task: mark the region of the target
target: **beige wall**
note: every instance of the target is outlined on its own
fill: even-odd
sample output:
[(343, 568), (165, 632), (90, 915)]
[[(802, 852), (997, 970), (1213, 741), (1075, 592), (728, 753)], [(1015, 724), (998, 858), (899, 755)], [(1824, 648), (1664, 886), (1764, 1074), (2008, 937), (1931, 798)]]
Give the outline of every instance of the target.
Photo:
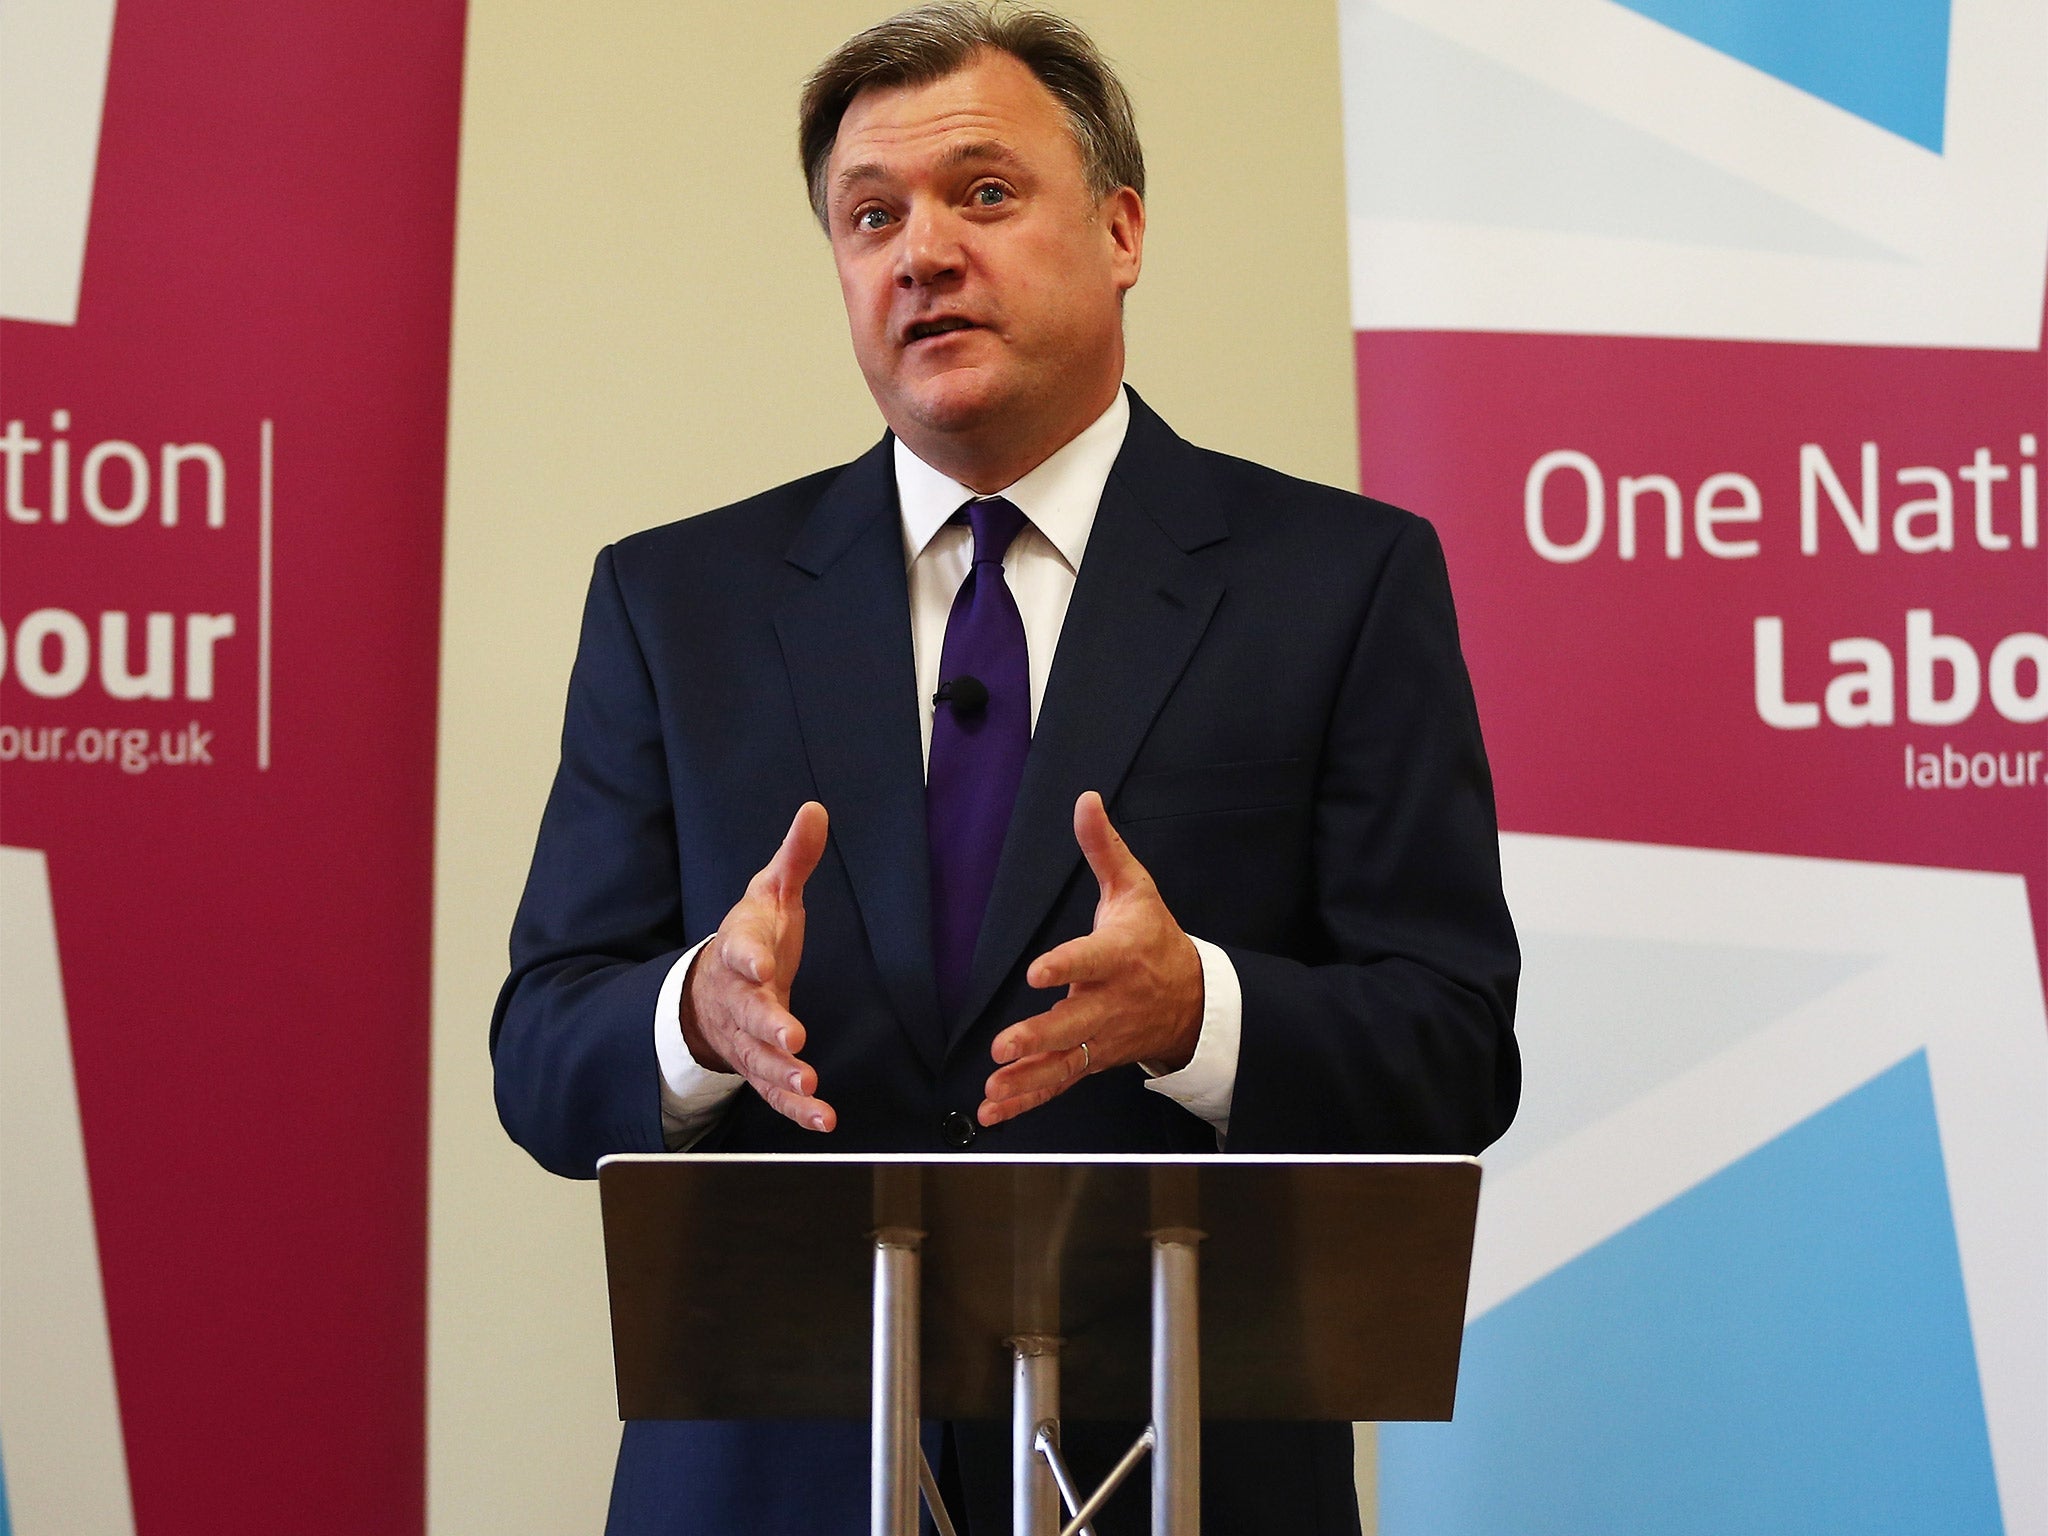
[[(859, 452), (881, 428), (850, 359), (823, 239), (809, 220), (794, 164), (792, 110), (801, 77), (834, 43), (887, 8), (832, 0), (782, 7), (630, 0), (597, 5), (471, 0), (458, 249), (448, 506), (437, 866), (429, 1439), (430, 1530), (437, 1536), (597, 1531), (615, 1442), (594, 1189), (546, 1176), (503, 1138), (492, 1110), (485, 1033), (509, 925), (551, 770), (583, 586), (596, 548), (627, 531), (704, 509)], [(1273, 4), (1106, 1), (1069, 7), (1121, 66), (1136, 99), (1152, 177), (1147, 271), (1130, 304), (1131, 380), (1186, 437), (1340, 485), (1356, 479), (1334, 0)]]

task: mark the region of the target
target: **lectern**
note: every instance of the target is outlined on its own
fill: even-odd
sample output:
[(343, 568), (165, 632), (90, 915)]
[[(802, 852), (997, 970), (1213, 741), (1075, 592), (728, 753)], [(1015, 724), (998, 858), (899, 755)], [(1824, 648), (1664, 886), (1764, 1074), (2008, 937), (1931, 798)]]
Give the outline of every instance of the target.
[[(869, 1417), (872, 1425), (872, 1536), (916, 1536), (920, 1488), (944, 1536), (952, 1531), (916, 1436), (919, 1418), (1012, 1419), (1014, 1536), (1082, 1536), (1103, 1504), (1149, 1456), (1154, 1536), (1197, 1536), (1200, 1420), (1442, 1420), (1451, 1417), (1480, 1176), (1473, 1158), (1045, 1155), (930, 1156), (688, 1154), (611, 1156), (599, 1168), (621, 1418)], [(1058, 1448), (1062, 1412), (1078, 1419), (1130, 1419), (1147, 1425), (1127, 1454), (1092, 1493), (1076, 1488)]]

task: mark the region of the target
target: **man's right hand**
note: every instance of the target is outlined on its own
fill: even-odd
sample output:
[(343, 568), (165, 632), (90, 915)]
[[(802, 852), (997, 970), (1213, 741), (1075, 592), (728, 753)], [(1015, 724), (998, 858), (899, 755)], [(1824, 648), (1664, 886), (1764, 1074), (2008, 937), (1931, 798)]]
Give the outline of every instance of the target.
[(798, 811), (780, 847), (692, 962), (681, 1000), (681, 1027), (685, 1044), (697, 1062), (708, 1070), (741, 1074), (773, 1109), (804, 1127), (823, 1132), (836, 1126), (836, 1111), (816, 1095), (816, 1074), (800, 1057), (807, 1031), (788, 1009), (790, 987), (801, 959), (805, 920), (802, 893), (826, 846), (828, 819), (823, 805), (807, 801)]

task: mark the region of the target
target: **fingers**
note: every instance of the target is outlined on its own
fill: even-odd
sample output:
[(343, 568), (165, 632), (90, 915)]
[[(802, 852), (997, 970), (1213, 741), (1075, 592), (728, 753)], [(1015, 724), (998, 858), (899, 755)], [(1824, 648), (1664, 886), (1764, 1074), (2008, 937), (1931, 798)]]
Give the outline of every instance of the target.
[(977, 1118), (983, 1126), (992, 1126), (1041, 1106), (1088, 1074), (1093, 1069), (1092, 1052), (1079, 1047), (1043, 1052), (1004, 1067), (990, 1077), (985, 1086), (985, 1097), (977, 1112)]
[[(816, 1071), (798, 1057), (807, 1042), (806, 1028), (787, 1008), (787, 988), (776, 984), (779, 968), (795, 973), (796, 957), (792, 951), (785, 967), (779, 967), (773, 936), (782, 925), (764, 902), (741, 903), (692, 969), (684, 1025), (685, 1041), (702, 1062), (716, 1058), (741, 1077), (778, 1113), (814, 1131), (830, 1131), (836, 1124), (836, 1110), (818, 1097)], [(690, 1035), (693, 1026), (711, 1055), (698, 1053)]]
[(769, 1042), (751, 1034), (736, 1037), (734, 1054), (748, 1082), (768, 1105), (793, 1122), (818, 1131), (829, 1131), (837, 1121), (831, 1106), (816, 1096), (817, 1082), (815, 1072), (809, 1065)]
[(1105, 893), (1146, 875), (1143, 867), (1111, 824), (1099, 792), (1088, 790), (1077, 798), (1074, 815), (1074, 832), (1083, 855)]
[(1090, 933), (1065, 942), (1035, 959), (1027, 971), (1026, 981), (1031, 987), (1042, 990), (1079, 983), (1108, 980), (1117, 973), (1120, 962), (1118, 943), (1097, 933)]
[(799, 808), (781, 844), (760, 877), (767, 893), (785, 902), (799, 897), (804, 885), (820, 860), (827, 843), (828, 817), (824, 807), (816, 801), (807, 801)]
[(1022, 1058), (994, 1072), (985, 1084), (985, 1095), (991, 1099), (1010, 1098), (1043, 1090), (1047, 1096), (1071, 1086), (1103, 1063), (1093, 1061), (1093, 1049), (1084, 1050), (1079, 1043), (1071, 1047), (1051, 1049)]
[[(1076, 1049), (1083, 1039), (1093, 1039), (1106, 1022), (1097, 1010), (1069, 998), (1063, 999), (1045, 1012), (1015, 1023), (999, 1033), (991, 1044), (991, 1058), (1001, 1066), (1048, 1052)], [(1099, 1069), (1103, 1064), (1101, 1044), (1093, 1048), (1093, 1066)]]
[(796, 1055), (807, 1039), (803, 1026), (790, 1013), (752, 991), (727, 1013), (718, 1046), (728, 1062), (770, 1106), (786, 1117), (813, 1130), (828, 1131), (836, 1124), (836, 1112), (824, 1101), (816, 1097), (817, 1081), (815, 1070)]
[(791, 1016), (771, 1005), (757, 1004), (750, 1008), (744, 1004), (727, 1019), (723, 1053), (733, 1069), (763, 1091), (807, 1093), (816, 1087), (812, 1070), (795, 1055), (803, 1040), (802, 1026)]
[(1057, 1096), (1058, 1088), (1052, 1087), (1008, 1097), (984, 1099), (977, 1110), (977, 1121), (984, 1127), (991, 1127), (1035, 1109)]
[(716, 940), (717, 957), (722, 964), (747, 983), (767, 986), (777, 978), (772, 936), (761, 931), (764, 925), (737, 910)]

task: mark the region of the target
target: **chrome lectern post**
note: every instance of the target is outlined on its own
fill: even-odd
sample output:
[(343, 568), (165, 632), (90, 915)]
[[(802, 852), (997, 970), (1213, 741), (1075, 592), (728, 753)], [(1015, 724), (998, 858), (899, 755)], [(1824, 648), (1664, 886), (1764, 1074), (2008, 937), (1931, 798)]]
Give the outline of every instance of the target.
[(1060, 1529), (1061, 1491), (1056, 1482), (1051, 1454), (1058, 1445), (1060, 1339), (1049, 1334), (1026, 1334), (1011, 1337), (1013, 1384), (1012, 1427), (1012, 1530), (1015, 1536), (1056, 1536)]
[(917, 1536), (919, 1485), (919, 1251), (923, 1233), (901, 1228), (879, 1229), (874, 1238), (873, 1322), (871, 1412), (871, 1531), (874, 1536)]
[(1198, 1536), (1200, 1528), (1200, 1387), (1198, 1247), (1202, 1234), (1193, 1228), (1173, 1227), (1151, 1232), (1152, 1290), (1151, 1343), (1152, 1518), (1152, 1536)]
[(917, 1536), (922, 1452), (919, 1437), (921, 1382), (921, 1309), (922, 1181), (915, 1167), (886, 1163), (873, 1170), (873, 1278), (872, 1282), (870, 1536)]

